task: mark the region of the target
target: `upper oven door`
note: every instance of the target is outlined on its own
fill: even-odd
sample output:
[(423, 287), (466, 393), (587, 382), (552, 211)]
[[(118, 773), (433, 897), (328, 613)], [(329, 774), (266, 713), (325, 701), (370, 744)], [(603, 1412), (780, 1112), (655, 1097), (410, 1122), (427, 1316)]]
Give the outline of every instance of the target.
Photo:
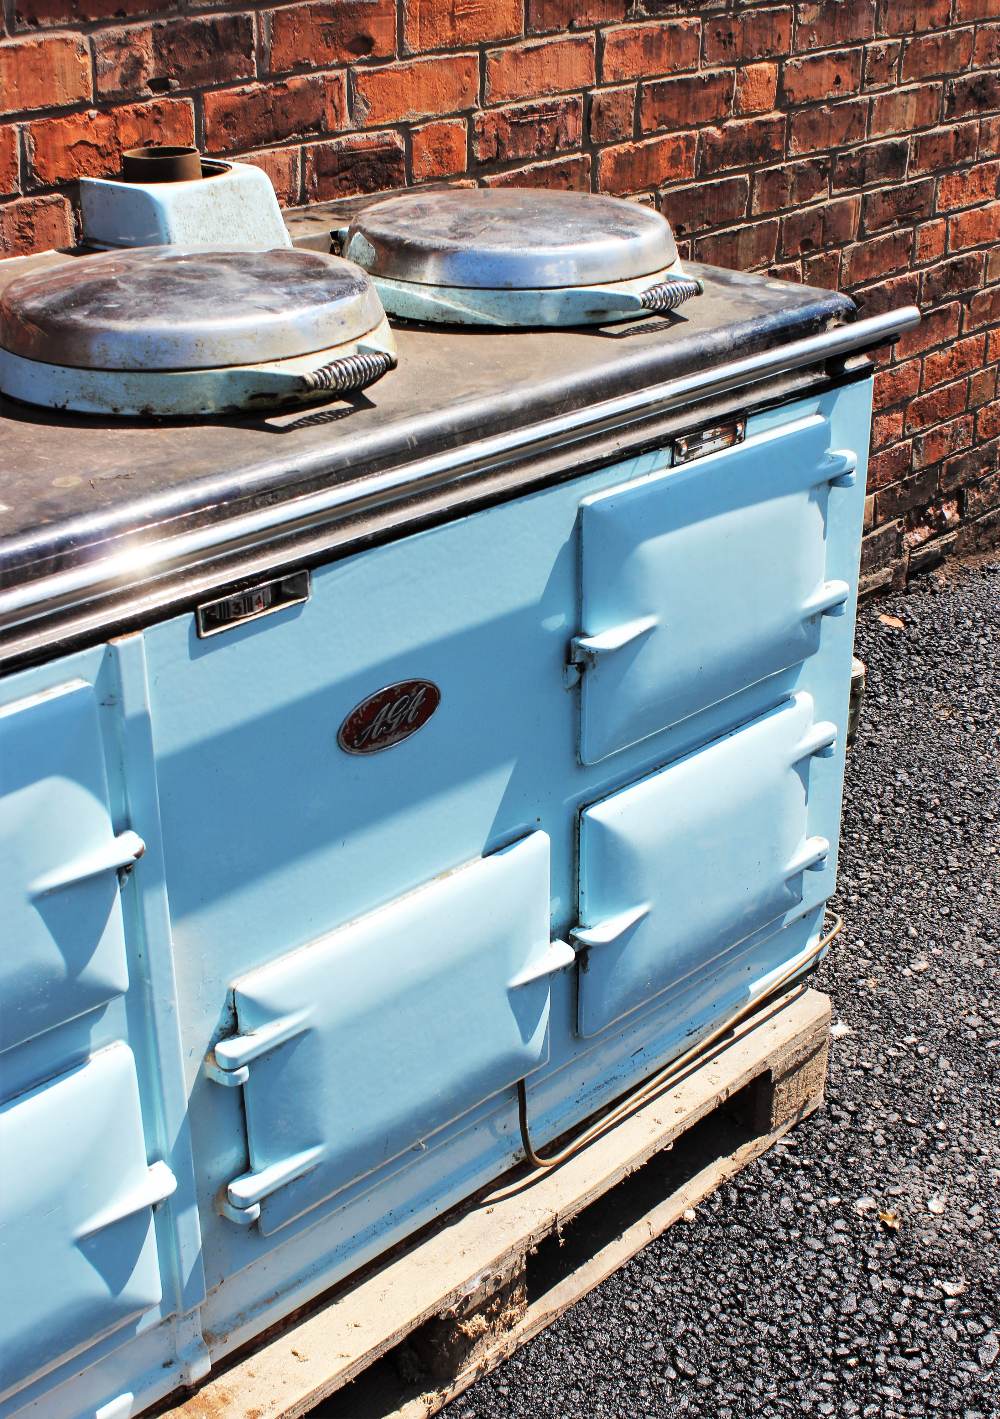
[(826, 578), (826, 533), (832, 488), (854, 482), (857, 456), (850, 450), (832, 450), (829, 418), (817, 413), (760, 434), (737, 447), (612, 488), (584, 500), (580, 507), (582, 633), (573, 641), (572, 656), (582, 670), (579, 755), (583, 764), (595, 763), (808, 658), (819, 648), (821, 615), (842, 612), (850, 596), (847, 582)]

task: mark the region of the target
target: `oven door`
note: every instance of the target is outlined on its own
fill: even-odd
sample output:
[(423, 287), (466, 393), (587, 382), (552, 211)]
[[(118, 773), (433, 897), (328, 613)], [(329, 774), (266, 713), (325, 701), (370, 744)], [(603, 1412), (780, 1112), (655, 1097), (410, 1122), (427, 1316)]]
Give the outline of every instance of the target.
[(0, 1317), (4, 1354), (0, 1392), (141, 1316), (161, 1301), (161, 1280), (152, 1208), (174, 1190), (175, 1180), (164, 1162), (147, 1165), (134, 1058), (126, 1045), (118, 1043), (96, 1053), (85, 1064), (7, 1102), (0, 1110), (0, 1151), (4, 1183), (0, 1193)]
[(792, 914), (825, 899), (833, 891), (833, 873), (825, 869), (837, 827), (836, 818), (819, 821), (809, 802), (812, 756), (832, 754), (837, 732), (833, 723), (815, 722), (811, 696), (799, 692), (778, 707), (741, 728), (583, 810), (580, 823), (580, 926), (572, 935), (582, 951), (579, 978), (578, 1032), (588, 1037), (701, 970), (748, 938), (772, 936)]
[(582, 763), (595, 763), (808, 658), (819, 648), (821, 616), (843, 613), (850, 594), (847, 582), (826, 579), (826, 529), (836, 488), (855, 481), (856, 456), (851, 451), (832, 451), (829, 419), (817, 413), (760, 434), (740, 446), (609, 489), (584, 500), (580, 508), (582, 633), (573, 640), (571, 656), (582, 671), (579, 752)]
[(551, 973), (574, 962), (572, 948), (549, 938), (549, 840), (540, 830), (500, 851), (467, 864), (237, 981), (231, 990), (240, 1034), (215, 1046), (215, 1064), (243, 1087), (251, 1169), (228, 1186), (227, 1214), (233, 1222), (256, 1222), (267, 1235), (341, 1189), (410, 1150), (423, 1150), (430, 1135), (538, 1067), (547, 1060)]

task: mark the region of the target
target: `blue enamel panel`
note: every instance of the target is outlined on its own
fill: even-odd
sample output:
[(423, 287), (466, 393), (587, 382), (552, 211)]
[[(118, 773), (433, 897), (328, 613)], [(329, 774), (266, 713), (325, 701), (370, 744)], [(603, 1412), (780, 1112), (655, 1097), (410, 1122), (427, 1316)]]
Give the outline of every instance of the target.
[(812, 697), (802, 691), (765, 716), (583, 811), (580, 828), (581, 925), (572, 935), (584, 952), (579, 979), (579, 1029), (590, 1036), (768, 926), (777, 931), (785, 914), (802, 903), (804, 874), (823, 870), (837, 822), (816, 822), (808, 807), (809, 762), (815, 753), (829, 754), (836, 740), (836, 725), (815, 721)]
[(824, 610), (842, 610), (850, 592), (846, 582), (827, 579), (825, 538), (828, 498), (844, 495), (829, 480), (853, 478), (856, 455), (832, 450), (829, 419), (817, 413), (751, 437), (746, 444), (597, 493), (581, 503), (582, 635), (577, 641), (578, 656), (585, 665), (581, 694), (580, 756), (584, 763), (594, 763), (815, 654), (820, 642), (819, 622)]
[(244, 1092), (252, 1169), (229, 1185), (229, 1202), (242, 1209), (259, 1206), (261, 1232), (268, 1233), (348, 1183), (401, 1154), (480, 1101), (535, 1070), (547, 1056), (550, 972), (573, 962), (570, 947), (549, 948), (549, 844), (539, 831), (513, 846), (447, 874), (427, 886), (243, 978), (233, 987), (239, 1035), (216, 1046), (215, 1057), (223, 1069), (248, 1071)]
[(117, 1044), (95, 1054), (86, 1064), (5, 1104), (0, 1111), (0, 1156), (3, 1160), (4, 1183), (0, 1195), (0, 1320), (4, 1357), (1, 1388), (9, 1388), (158, 1304), (161, 1286), (151, 1204), (155, 1197), (168, 1195), (147, 1167), (134, 1058), (126, 1045)]
[(133, 858), (130, 840), (117, 840), (111, 822), (104, 757), (94, 687), (81, 680), (72, 680), (0, 707), (0, 890), (5, 948), (0, 955), (0, 1049), (6, 1049), (102, 1003), (127, 990), (128, 980), (117, 869)]

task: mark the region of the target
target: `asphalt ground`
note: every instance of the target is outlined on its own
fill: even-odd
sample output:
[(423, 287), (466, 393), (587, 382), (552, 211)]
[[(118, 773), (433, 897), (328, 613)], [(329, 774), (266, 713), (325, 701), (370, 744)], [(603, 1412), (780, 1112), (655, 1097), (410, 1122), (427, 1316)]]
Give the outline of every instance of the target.
[(856, 650), (868, 665), (868, 691), (857, 742), (849, 757), (837, 906), (848, 924), (814, 981), (835, 1002), (827, 1105), (779, 1144), (447, 1409), (448, 1419), (632, 1419), (683, 1415), (714, 1419), (782, 1415), (995, 1418), (1000, 1414), (1000, 1037), (996, 962), (1000, 937), (1000, 751), (1000, 558), (929, 573), (902, 595), (869, 603), (860, 612)]

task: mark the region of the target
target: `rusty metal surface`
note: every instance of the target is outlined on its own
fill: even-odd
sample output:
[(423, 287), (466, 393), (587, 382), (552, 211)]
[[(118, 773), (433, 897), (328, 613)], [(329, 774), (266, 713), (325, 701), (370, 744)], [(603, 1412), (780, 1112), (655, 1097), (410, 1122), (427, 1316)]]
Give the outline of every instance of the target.
[(531, 289), (594, 285), (633, 279), (663, 270), (676, 261), (676, 247), (669, 224), (658, 212), (630, 201), (600, 195), (540, 189), (471, 188), (426, 193), (418, 190), (370, 204), (355, 215), (343, 246), (344, 254), (377, 276), (423, 284), (469, 288)]
[(13, 278), (0, 295), (0, 346), (24, 358), (83, 369), (144, 370), (200, 369), (260, 363), (302, 355), (337, 346), (365, 335), (382, 319), (381, 307), (371, 282), (357, 268), (334, 256), (294, 249), (209, 251), (176, 247), (145, 247), (81, 257)]

